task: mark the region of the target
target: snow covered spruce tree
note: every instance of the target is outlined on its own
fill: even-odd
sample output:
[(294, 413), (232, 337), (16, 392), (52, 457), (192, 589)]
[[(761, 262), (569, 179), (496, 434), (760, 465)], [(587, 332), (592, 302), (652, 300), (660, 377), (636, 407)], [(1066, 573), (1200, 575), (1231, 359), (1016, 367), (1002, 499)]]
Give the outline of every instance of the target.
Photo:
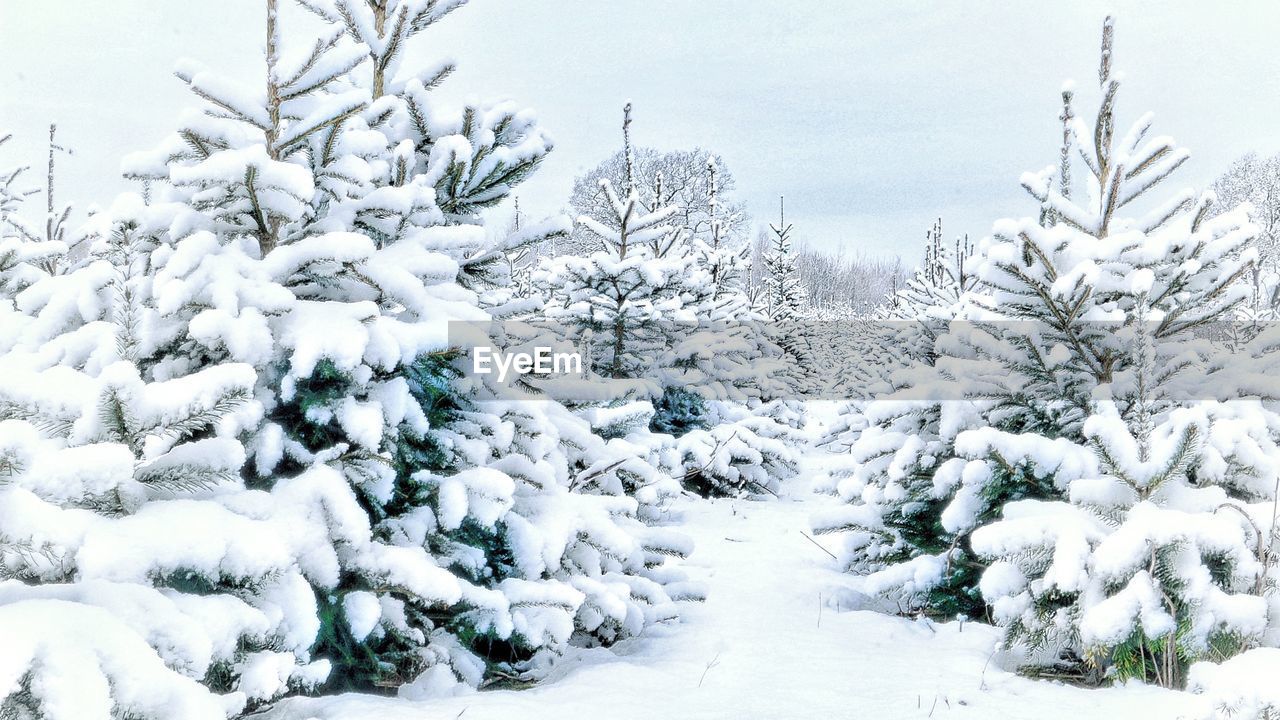
[[(590, 415), (599, 434), (654, 448), (654, 461), (701, 491), (729, 494), (775, 490), (778, 482), (794, 473), (794, 459), (784, 437), (791, 429), (745, 409), (784, 394), (789, 389), (775, 381), (778, 349), (762, 339), (759, 319), (741, 289), (739, 251), (722, 242), (714, 167), (709, 167), (708, 197), (711, 237), (704, 242), (668, 222), (679, 210), (673, 205), (648, 212), (629, 171), (623, 197), (604, 179), (600, 190), (608, 198), (616, 218), (606, 223), (585, 216), (579, 221), (596, 236), (600, 249), (588, 255), (563, 256), (542, 263), (538, 284), (552, 289), (545, 314), (588, 351), (594, 373), (603, 376), (587, 383), (596, 386), (579, 400), (584, 417)], [(631, 158), (630, 104), (624, 110), (624, 158)], [(607, 387), (609, 400), (587, 402)]]
[(767, 317), (776, 322), (784, 322), (797, 319), (803, 311), (807, 294), (800, 280), (796, 265), (797, 260), (793, 251), (791, 233), (793, 226), (786, 223), (784, 198), (780, 198), (779, 211), (779, 224), (769, 226), (772, 233), (770, 252), (764, 255), (763, 260), (765, 267), (765, 302)]
[(1153, 367), (1143, 362), (1134, 368), (1139, 386), (1131, 419), (1121, 418), (1121, 403), (1107, 402), (1084, 424), (1086, 444), (1018, 455), (1019, 437), (970, 430), (957, 441), (971, 455), (992, 454), (1055, 476), (1055, 482), (1068, 488), (1066, 501), (1026, 501), (1005, 505), (1002, 519), (973, 532), (973, 549), (995, 562), (983, 573), (981, 588), (998, 622), (1007, 626), (1010, 642), (1059, 658), (1081, 659), (1086, 670), (1098, 678), (1150, 680), (1168, 688), (1182, 686), (1189, 664), (1198, 660), (1220, 661), (1269, 639), (1274, 642), (1274, 602), (1267, 599), (1272, 583), (1268, 529), (1274, 521), (1277, 447), (1273, 438), (1276, 416), (1255, 402), (1203, 402), (1159, 413)]
[[(15, 229), (19, 211), (28, 197), (37, 192), (23, 183), (22, 176), (28, 167), (17, 167), (0, 170), (0, 291), (8, 299), (30, 284), (31, 278), (25, 274), (37, 269), (30, 266), (31, 257), (27, 239)], [(0, 136), (0, 147), (11, 140), (11, 135)]]
[(709, 279), (697, 265), (680, 230), (668, 222), (679, 209), (674, 204), (649, 211), (642, 202), (636, 185), (631, 140), (631, 104), (624, 107), (623, 125), (625, 173), (621, 197), (608, 179), (600, 180), (600, 191), (608, 202), (614, 217), (606, 223), (584, 215), (578, 222), (595, 238), (596, 250), (585, 255), (567, 255), (544, 260), (535, 272), (535, 284), (549, 289), (543, 316), (567, 339), (583, 350), (589, 378), (572, 386), (547, 390), (576, 409), (602, 438), (652, 446), (654, 439), (647, 438), (648, 429), (656, 424), (654, 402), (661, 402), (672, 422), (659, 419), (655, 427), (666, 430), (686, 430), (703, 422), (705, 402), (677, 387), (666, 393), (659, 360), (676, 341), (679, 322), (696, 325), (696, 318), (686, 304), (688, 287), (709, 287)]
[[(1104, 26), (1099, 82), (1104, 99), (1088, 146), (1081, 142), (1083, 128), (1072, 127), (1071, 147), (1078, 150), (1095, 195), (1072, 199), (1066, 166), (1023, 179), (1045, 210), (1039, 225), (1005, 226), (985, 253), (984, 280), (993, 290), (991, 302), (1052, 330), (1055, 345), (1036, 345), (1027, 330), (1007, 331), (999, 338), (1007, 348), (1023, 348), (1024, 359), (1001, 364), (1017, 368), (1027, 396), (1060, 400), (1013, 413), (1014, 423), (960, 434), (956, 447), (969, 458), (984, 458), (995, 476), (1012, 466), (1052, 480), (1064, 500), (1027, 501), (1006, 506), (1003, 519), (973, 533), (973, 550), (994, 561), (980, 584), (998, 622), (1008, 625), (1012, 641), (1065, 652), (1105, 678), (1146, 678), (1167, 687), (1181, 686), (1191, 661), (1225, 658), (1274, 636), (1271, 603), (1265, 597), (1277, 483), (1275, 431), (1279, 418), (1267, 404), (1273, 394), (1242, 378), (1223, 350), (1196, 343), (1198, 329), (1233, 318), (1233, 311), (1249, 297), (1256, 231), (1244, 206), (1212, 216), (1213, 194), (1178, 193), (1140, 218), (1126, 219), (1116, 213), (1173, 173), (1189, 156), (1166, 138), (1146, 139), (1151, 116), (1143, 117), (1118, 144), (1112, 135), (1117, 84), (1111, 69), (1112, 24)], [(969, 348), (979, 348), (986, 338), (966, 339)], [(1029, 302), (1029, 290), (1051, 299)]]
[(764, 290), (757, 307), (768, 318), (770, 340), (782, 349), (787, 368), (787, 376), (791, 385), (800, 392), (818, 393), (824, 374), (818, 366), (818, 360), (812, 345), (814, 336), (820, 333), (820, 323), (810, 314), (807, 291), (799, 273), (798, 264), (799, 259), (793, 245), (793, 225), (786, 222), (784, 198), (779, 197), (779, 221), (777, 225), (769, 225), (770, 237), (770, 249), (760, 257), (764, 271)]
[(0, 361), (0, 630), (7, 640), (0, 658), (0, 714), (7, 718), (225, 718), (293, 689), (313, 687), (328, 675), (330, 664), (310, 656), (319, 624), (312, 586), (325, 584), (338, 565), (337, 548), (315, 542), (328, 528), (314, 521), (314, 489), (324, 478), (315, 475), (279, 485), (270, 495), (246, 492), (239, 476), (246, 452), (237, 437), (262, 411), (252, 398), (256, 375), (248, 364), (212, 364), (184, 377), (158, 382), (144, 379), (135, 360), (153, 342), (146, 253), (126, 222), (108, 240), (104, 254), (35, 281), (12, 299), (18, 310), (0, 317), (9, 346)]
[[(975, 284), (972, 265), (973, 247), (967, 236), (956, 238), (950, 249), (943, 238), (942, 222), (940, 218), (927, 232), (924, 262), (907, 281), (904, 287), (891, 295), (888, 303), (876, 313), (878, 317), (897, 320), (917, 320), (934, 319), (959, 302), (964, 293)], [(951, 319), (944, 314), (942, 319)]]
[(721, 237), (720, 201), (717, 193), (716, 166), (709, 163), (708, 202), (711, 231), (710, 240), (693, 239), (695, 262), (706, 271), (711, 286), (690, 291), (689, 307), (697, 323), (696, 333), (682, 332), (662, 361), (667, 368), (664, 402), (678, 391), (683, 396), (697, 395), (707, 407), (702, 426), (678, 435), (677, 444), (685, 484), (704, 494), (776, 493), (782, 482), (794, 476), (799, 465), (795, 449), (803, 443), (804, 410), (784, 349), (775, 343), (767, 317), (755, 309), (746, 290), (748, 248), (736, 249)]
[[(316, 654), (334, 661), (329, 687), (398, 687), (414, 697), (452, 691), (459, 681), (474, 686), (496, 676), (534, 676), (570, 642), (611, 642), (673, 615), (665, 558), (683, 551), (682, 541), (640, 525), (640, 499), (604, 493), (623, 461), (596, 467), (599, 445), (582, 438), (577, 455), (562, 448), (591, 433), (562, 409), (488, 403), (487, 389), (461, 378), (448, 337), (449, 321), (488, 322), (477, 293), (513, 243), (536, 242), (564, 229), (557, 222), (526, 228), (497, 247), (486, 241), (480, 212), (500, 202), (552, 147), (531, 113), (503, 104), (447, 109), (429, 92), (453, 66), (402, 67), (408, 43), (463, 3), (318, 0), (302, 4), (326, 23), (318, 40), (296, 49), (285, 43), (274, 1), (268, 1), (265, 81), (249, 88), (188, 63), (178, 73), (204, 103), (159, 150), (129, 158), (125, 170), (148, 186), (151, 200), (137, 225), (157, 248), (151, 253), (156, 339), (142, 350), (140, 365), (155, 380), (185, 377), (211, 364), (242, 361), (256, 369), (260, 420), (244, 432), (249, 485), (269, 492), (323, 470), (345, 479), (340, 488), (315, 486), (327, 509), (318, 514), (342, 560), (331, 583), (314, 582), (320, 602)], [(578, 469), (592, 473), (594, 494), (574, 493)]]
[[(1037, 217), (999, 222), (974, 256), (976, 284), (953, 311), (959, 319), (935, 340), (933, 365), (901, 372), (907, 387), (862, 409), (862, 430), (849, 449), (857, 467), (838, 487), (852, 507), (817, 521), (822, 530), (849, 532), (846, 561), (865, 576), (864, 589), (896, 599), (901, 608), (945, 615), (985, 613), (1010, 626), (1011, 639), (1048, 647), (1117, 678), (1140, 676), (1167, 684), (1178, 683), (1187, 661), (1229, 644), (1258, 642), (1266, 622), (1263, 602), (1249, 596), (1260, 577), (1250, 522), (1221, 507), (1224, 503), (1249, 514), (1249, 503), (1272, 497), (1274, 472), (1257, 460), (1271, 455), (1272, 415), (1254, 402), (1199, 402), (1209, 388), (1222, 387), (1220, 400), (1234, 400), (1241, 383), (1206, 383), (1204, 373), (1217, 366), (1192, 339), (1196, 329), (1228, 317), (1247, 291), (1240, 283), (1255, 256), (1249, 245), (1253, 232), (1243, 208), (1209, 218), (1212, 196), (1180, 192), (1132, 219), (1120, 213), (1171, 175), (1188, 157), (1166, 137), (1148, 137), (1151, 118), (1145, 115), (1123, 138), (1114, 137), (1117, 84), (1111, 72), (1111, 21), (1104, 30), (1100, 109), (1093, 128), (1085, 128), (1071, 113), (1072, 92), (1064, 93), (1064, 143), (1060, 163), (1022, 181), (1041, 207)], [(1150, 517), (1169, 512), (1180, 518), (1172, 536), (1156, 538)], [(1094, 551), (1132, 541), (1151, 551), (1141, 557)], [(1224, 450), (1201, 439), (1239, 433), (1244, 446)], [(1083, 523), (1072, 532), (1054, 530), (1068, 516)]]
[[(552, 290), (547, 316), (573, 329), (592, 332), (591, 361), (594, 371), (609, 378), (638, 378), (652, 367), (652, 361), (671, 341), (670, 325), (684, 318), (685, 288), (709, 284), (705, 277), (686, 278), (688, 272), (698, 272), (677, 228), (667, 222), (679, 209), (674, 205), (646, 211), (635, 188), (630, 170), (621, 196), (608, 180), (601, 180), (601, 189), (616, 216), (616, 230), (586, 215), (578, 220), (598, 239), (599, 250), (586, 256), (564, 256), (545, 262), (537, 281)], [(624, 139), (630, 157), (631, 104), (624, 108)]]

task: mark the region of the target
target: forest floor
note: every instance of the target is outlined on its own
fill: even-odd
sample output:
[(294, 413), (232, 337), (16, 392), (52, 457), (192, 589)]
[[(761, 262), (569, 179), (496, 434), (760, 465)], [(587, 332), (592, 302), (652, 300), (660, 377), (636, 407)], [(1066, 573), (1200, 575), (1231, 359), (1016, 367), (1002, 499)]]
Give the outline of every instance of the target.
[[(1089, 689), (1022, 677), (1004, 667), (994, 650), (1001, 636), (997, 629), (974, 622), (941, 624), (841, 608), (849, 596), (847, 575), (835, 571), (832, 558), (808, 536), (810, 515), (831, 499), (807, 493), (803, 476), (789, 497), (766, 500), (681, 500), (685, 532), (693, 536), (697, 548), (684, 564), (691, 576), (707, 584), (708, 601), (687, 606), (681, 620), (607, 649), (579, 650), (561, 659), (549, 678), (534, 689), (487, 691), (423, 702), (357, 695), (284, 701), (265, 716), (271, 720), (502, 720), (634, 719), (805, 718), (871, 720), (909, 718), (1030, 720), (1153, 719), (1197, 718), (1203, 711), (1198, 697), (1136, 684), (1121, 688)], [(810, 458), (806, 475), (821, 472), (821, 457)]]

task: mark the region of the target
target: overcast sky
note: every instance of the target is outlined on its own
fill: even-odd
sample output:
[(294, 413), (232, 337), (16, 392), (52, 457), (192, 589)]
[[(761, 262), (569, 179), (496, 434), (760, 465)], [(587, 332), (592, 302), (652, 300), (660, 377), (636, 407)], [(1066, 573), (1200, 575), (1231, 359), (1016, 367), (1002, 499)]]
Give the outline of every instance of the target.
[[(1096, 103), (1096, 51), (1101, 19), (1113, 10), (1117, 17), (1117, 68), (1125, 74), (1119, 104), (1124, 124), (1151, 108), (1157, 113), (1155, 132), (1172, 135), (1191, 150), (1194, 158), (1177, 182), (1202, 186), (1246, 150), (1280, 151), (1280, 49), (1280, 3), (1267, 0), (1228, 3), (1185, 2), (863, 2), (832, 0), (475, 0), (416, 41), (415, 54), (453, 56), (461, 69), (448, 83), (451, 96), (515, 100), (536, 109), (558, 145), (540, 172), (519, 189), (523, 209), (543, 215), (560, 210), (574, 177), (619, 147), (620, 106), (629, 98), (635, 103), (635, 141), (667, 150), (703, 146), (723, 155), (754, 218), (771, 221), (782, 193), (798, 237), (826, 249), (918, 257), (925, 228), (941, 215), (946, 233), (985, 234), (999, 216), (1035, 214), (1018, 187), (1019, 174), (1054, 162), (1058, 92), (1064, 79), (1078, 79), (1083, 109)], [(0, 150), (0, 164), (39, 162), (44, 129), (53, 120), (78, 154), (64, 162), (67, 196), (102, 202), (127, 185), (117, 179), (120, 154), (157, 143), (190, 100), (170, 71), (179, 57), (192, 57), (225, 72), (254, 79), (261, 61), (263, 0), (0, 0), (0, 131), (16, 133), (22, 146)]]

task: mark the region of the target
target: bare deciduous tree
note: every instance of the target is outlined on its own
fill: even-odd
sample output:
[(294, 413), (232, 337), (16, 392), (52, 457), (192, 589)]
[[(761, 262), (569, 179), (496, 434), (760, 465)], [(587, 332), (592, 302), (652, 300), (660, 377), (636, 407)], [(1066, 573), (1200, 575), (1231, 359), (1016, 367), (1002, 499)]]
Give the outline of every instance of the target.
[(817, 317), (834, 316), (865, 316), (884, 303), (895, 289), (903, 285), (905, 274), (899, 258), (882, 258), (859, 253), (851, 255), (842, 250), (834, 254), (826, 253), (807, 246), (797, 248), (797, 268), (802, 284), (806, 287), (811, 313)]
[[(742, 204), (733, 200), (734, 178), (719, 155), (704, 149), (662, 152), (652, 148), (638, 147), (633, 150), (635, 187), (644, 212), (676, 204), (680, 209), (670, 223), (688, 232), (691, 236), (713, 244), (713, 222), (708, 201), (711, 178), (708, 163), (714, 165), (719, 207), (720, 242), (733, 247), (745, 245), (750, 229), (750, 221)], [(600, 180), (608, 179), (614, 188), (626, 187), (627, 157), (620, 151), (576, 179), (569, 201), (573, 217), (588, 216), (608, 226), (616, 220), (600, 187)], [(580, 229), (576, 230), (555, 248), (557, 253), (580, 254), (599, 249), (597, 239)]]
[(1254, 221), (1260, 229), (1257, 241), (1263, 267), (1272, 270), (1280, 270), (1280, 155), (1264, 158), (1255, 153), (1249, 153), (1238, 159), (1214, 183), (1212, 188), (1218, 199), (1216, 206), (1220, 208), (1232, 208), (1244, 202), (1250, 202), (1254, 208)]

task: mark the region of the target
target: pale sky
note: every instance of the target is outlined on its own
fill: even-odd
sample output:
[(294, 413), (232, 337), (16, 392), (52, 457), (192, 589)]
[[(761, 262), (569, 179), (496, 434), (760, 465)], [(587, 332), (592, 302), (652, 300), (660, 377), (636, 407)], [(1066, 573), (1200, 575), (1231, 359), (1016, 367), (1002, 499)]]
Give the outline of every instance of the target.
[[(558, 145), (544, 167), (519, 190), (523, 210), (545, 215), (561, 210), (574, 177), (620, 147), (620, 105), (634, 101), (636, 142), (664, 149), (705, 147), (723, 154), (754, 219), (774, 220), (778, 194), (784, 194), (797, 237), (821, 248), (918, 258), (925, 229), (941, 215), (946, 233), (986, 234), (1000, 216), (1036, 214), (1018, 186), (1019, 174), (1055, 162), (1059, 89), (1067, 78), (1078, 80), (1081, 112), (1096, 104), (1096, 51), (1101, 20), (1111, 10), (1117, 15), (1116, 67), (1125, 74), (1119, 102), (1122, 124), (1154, 109), (1157, 133), (1175, 136), (1194, 156), (1176, 184), (1202, 186), (1246, 150), (1280, 151), (1280, 2), (1241, 2), (874, 2), (827, 0), (475, 0), (416, 41), (414, 53), (453, 56), (460, 66), (445, 95), (517, 101), (536, 110)], [(120, 155), (156, 144), (191, 100), (170, 71), (179, 57), (192, 57), (220, 71), (257, 79), (262, 47), (262, 0), (0, 0), (0, 132), (14, 132), (20, 144), (0, 151), (0, 165), (40, 162), (46, 125), (55, 120), (78, 155), (62, 161), (67, 197), (102, 203), (127, 185), (117, 177)]]

